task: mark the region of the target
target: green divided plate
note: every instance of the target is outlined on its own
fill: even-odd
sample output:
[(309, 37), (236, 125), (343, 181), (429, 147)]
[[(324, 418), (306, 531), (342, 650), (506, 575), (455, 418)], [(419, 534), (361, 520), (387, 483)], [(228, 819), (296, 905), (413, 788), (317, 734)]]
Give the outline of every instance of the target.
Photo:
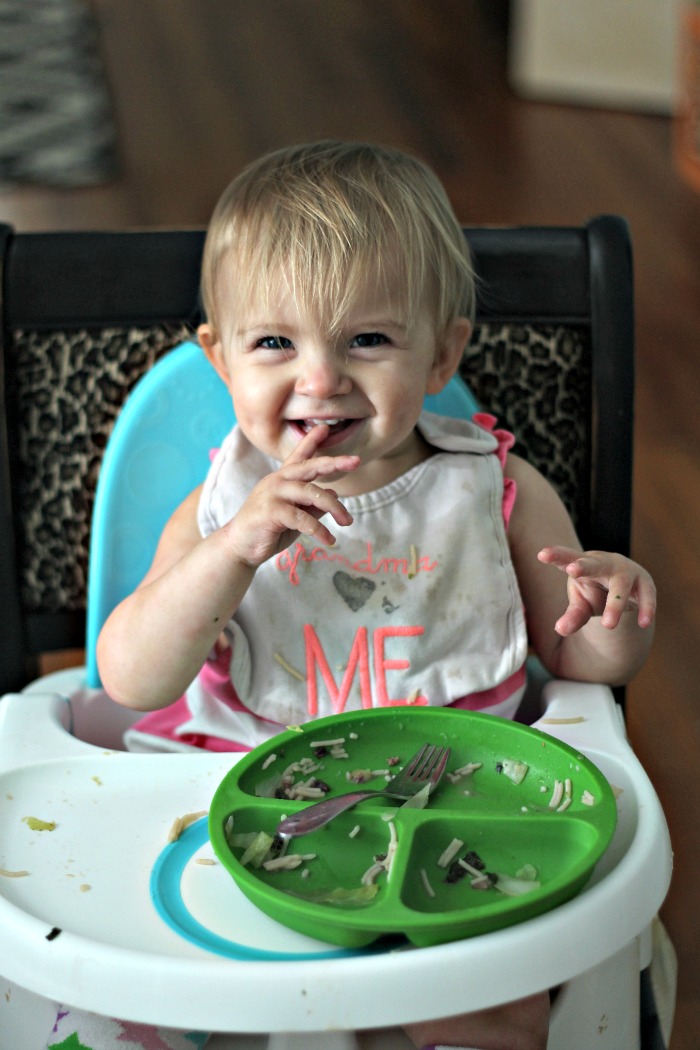
[[(282, 733), (243, 757), (220, 783), (210, 807), (209, 830), (213, 849), (244, 894), (266, 914), (302, 934), (347, 947), (362, 947), (385, 935), (403, 934), (416, 946), (432, 945), (492, 931), (534, 917), (568, 900), (582, 889), (613, 836), (616, 822), (616, 802), (610, 786), (596, 766), (573, 748), (537, 730), (493, 716), (438, 708), (383, 708), (331, 716)], [(310, 803), (277, 796), (284, 771), (307, 758), (319, 766), (311, 773), (292, 770), (295, 783), (316, 776), (335, 794), (355, 789), (345, 775), (353, 770), (396, 771), (391, 759), (405, 763), (424, 742), (452, 748), (446, 775), (424, 809), (412, 808), (386, 796), (364, 801), (321, 829), (290, 841), (287, 854), (314, 855), (292, 870), (273, 870), (240, 863), (252, 832), (273, 835), (281, 818)], [(455, 838), (463, 843), (457, 857), (475, 851), (489, 872), (521, 879), (522, 894), (511, 897), (496, 887), (475, 889), (468, 874), (451, 883), (438, 861)], [(397, 841), (389, 873), (382, 871), (371, 889), (362, 889), (362, 879), (378, 855), (386, 855), (393, 832)], [(315, 743), (341, 739), (347, 757), (333, 757), (331, 751), (316, 757)], [(382, 788), (387, 780), (382, 772), (363, 786)], [(512, 764), (528, 768), (519, 784), (514, 781)], [(459, 777), (454, 772), (477, 762), (480, 766)]]

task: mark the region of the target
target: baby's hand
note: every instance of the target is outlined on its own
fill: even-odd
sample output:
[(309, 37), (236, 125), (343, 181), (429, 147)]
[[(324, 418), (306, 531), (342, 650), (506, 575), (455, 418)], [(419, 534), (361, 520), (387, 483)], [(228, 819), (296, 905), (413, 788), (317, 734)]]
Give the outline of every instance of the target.
[(329, 513), (339, 526), (350, 525), (353, 519), (333, 489), (316, 483), (319, 479), (353, 471), (359, 466), (360, 458), (354, 455), (314, 456), (328, 434), (328, 427), (321, 423), (303, 437), (278, 470), (263, 478), (253, 490), (237, 514), (226, 527), (233, 551), (244, 562), (254, 569), (289, 546), (301, 533), (324, 545), (334, 545), (335, 537), (319, 519)]
[(566, 547), (546, 547), (537, 555), (541, 562), (555, 566), (567, 574), (568, 607), (555, 625), (555, 630), (562, 636), (574, 634), (593, 617), (600, 616), (602, 625), (610, 629), (617, 627), (624, 611), (637, 608), (637, 622), (641, 628), (650, 626), (654, 619), (656, 608), (656, 590), (651, 575), (637, 563), (619, 554), (597, 551), (580, 552)]

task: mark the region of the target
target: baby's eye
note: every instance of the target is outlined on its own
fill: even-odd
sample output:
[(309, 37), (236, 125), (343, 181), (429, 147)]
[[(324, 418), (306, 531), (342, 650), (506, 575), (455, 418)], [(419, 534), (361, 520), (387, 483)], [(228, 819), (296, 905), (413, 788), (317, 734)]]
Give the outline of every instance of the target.
[(270, 335), (256, 339), (255, 346), (263, 349), (284, 350), (289, 350), (293, 348), (292, 342), (288, 337)]
[(352, 345), (361, 348), (369, 348), (379, 346), (388, 342), (387, 336), (380, 332), (368, 332), (356, 335), (353, 340)]

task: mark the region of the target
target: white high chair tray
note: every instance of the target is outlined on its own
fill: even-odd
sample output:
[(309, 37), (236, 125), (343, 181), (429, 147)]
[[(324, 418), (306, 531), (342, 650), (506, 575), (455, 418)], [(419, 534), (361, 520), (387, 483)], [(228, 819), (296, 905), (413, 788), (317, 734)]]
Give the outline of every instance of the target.
[[(585, 889), (573, 900), (535, 919), (507, 929), (440, 946), (418, 949), (403, 945), (353, 952), (297, 934), (259, 912), (242, 894), (212, 854), (204, 818), (195, 821), (172, 846), (167, 839), (175, 818), (207, 810), (215, 789), (236, 758), (231, 755), (133, 755), (92, 746), (72, 737), (63, 726), (68, 704), (56, 694), (30, 692), (2, 700), (0, 716), (0, 971), (5, 977), (41, 995), (98, 1012), (146, 1022), (221, 1031), (256, 1032), (370, 1028), (442, 1016), (519, 998), (582, 973), (630, 942), (647, 927), (664, 898), (670, 881), (671, 853), (664, 819), (652, 786), (629, 747), (612, 696), (606, 688), (551, 682), (547, 712), (536, 725), (591, 757), (619, 792), (619, 823), (612, 843)], [(37, 831), (36, 820), (56, 826)]]

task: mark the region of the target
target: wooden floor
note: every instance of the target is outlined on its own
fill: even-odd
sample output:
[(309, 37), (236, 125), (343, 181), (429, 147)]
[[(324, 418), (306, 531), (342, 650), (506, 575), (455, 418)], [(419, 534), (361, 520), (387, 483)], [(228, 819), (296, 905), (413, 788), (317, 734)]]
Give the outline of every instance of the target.
[(428, 160), (444, 180), (461, 221), (476, 224), (577, 224), (603, 211), (621, 213), (629, 219), (635, 246), (638, 339), (634, 551), (657, 579), (660, 603), (657, 639), (652, 657), (630, 690), (628, 721), (633, 743), (655, 783), (667, 813), (676, 852), (676, 875), (663, 913), (680, 958), (680, 988), (672, 1050), (696, 1050), (700, 1028), (700, 961), (698, 873), (700, 869), (700, 456), (700, 197), (678, 179), (672, 164), (670, 123), (666, 118), (538, 103), (516, 98), (505, 84), (504, 9), (500, 0), (210, 0), (92, 0), (102, 21), (102, 39), (120, 131), (123, 174), (112, 185), (77, 191), (16, 188), (0, 195), (0, 217), (22, 230), (203, 225), (221, 189), (246, 161), (277, 145), (322, 137), (367, 138), (410, 148)]

